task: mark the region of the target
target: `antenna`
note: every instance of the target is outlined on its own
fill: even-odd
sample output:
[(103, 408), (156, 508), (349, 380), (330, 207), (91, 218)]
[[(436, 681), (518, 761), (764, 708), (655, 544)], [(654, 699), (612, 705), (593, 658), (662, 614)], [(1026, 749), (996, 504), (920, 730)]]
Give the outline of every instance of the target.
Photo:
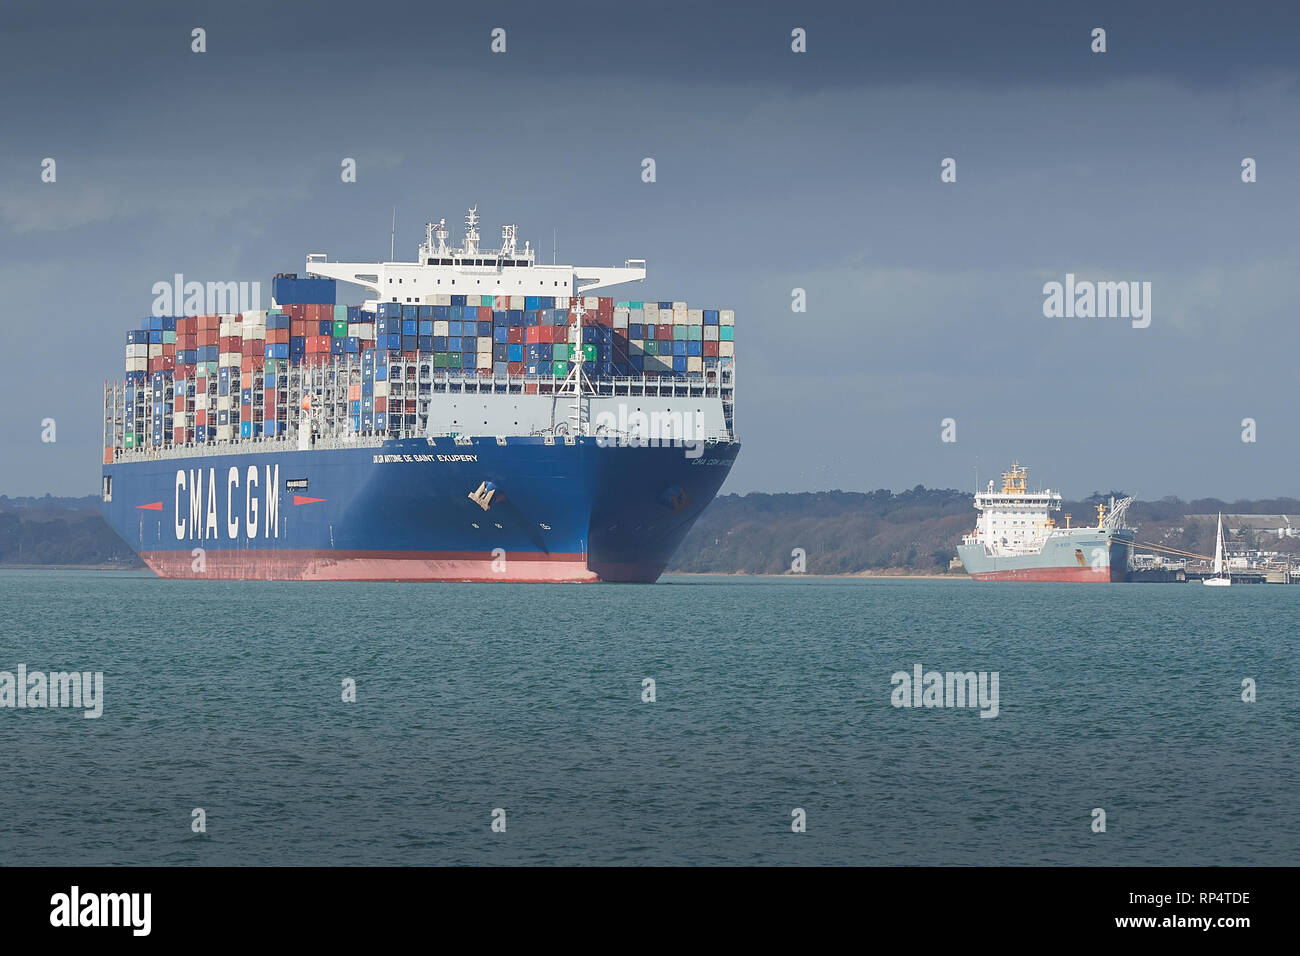
[(395, 206), (393, 207), (392, 222), (392, 226), (390, 250), (390, 261), (395, 260)]
[(556, 265), (557, 249), (557, 227), (553, 227), (553, 265)]

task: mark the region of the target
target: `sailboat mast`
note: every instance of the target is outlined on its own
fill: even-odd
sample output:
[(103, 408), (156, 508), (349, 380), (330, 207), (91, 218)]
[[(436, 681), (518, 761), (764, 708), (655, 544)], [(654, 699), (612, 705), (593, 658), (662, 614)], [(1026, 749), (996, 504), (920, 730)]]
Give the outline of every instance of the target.
[(1223, 536), (1222, 531), (1222, 516), (1220, 512), (1218, 519), (1218, 525), (1216, 537), (1216, 546), (1214, 564), (1214, 572), (1215, 576), (1221, 575), (1222, 571)]

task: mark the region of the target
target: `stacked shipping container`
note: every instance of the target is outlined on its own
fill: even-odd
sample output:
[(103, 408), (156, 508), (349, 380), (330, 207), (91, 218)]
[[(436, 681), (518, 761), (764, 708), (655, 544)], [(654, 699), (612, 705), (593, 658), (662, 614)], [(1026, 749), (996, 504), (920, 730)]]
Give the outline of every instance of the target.
[[(335, 303), (334, 280), (277, 276), (272, 284), (275, 309), (238, 314), (148, 318), (127, 334), (125, 385), (120, 398), (121, 448), (282, 436), (297, 425), (300, 412), (289, 396), (312, 395), (312, 412), (323, 430), (394, 433), (419, 427), (428, 410), (427, 364), (435, 375), (524, 379), (524, 392), (536, 392), (540, 380), (563, 380), (573, 367), (575, 349), (582, 348), (585, 373), (592, 379), (696, 379), (732, 364), (734, 357), (734, 314), (729, 310), (691, 310), (685, 302), (616, 301), (606, 297), (568, 297), (434, 295), (428, 304), (379, 303), (375, 312)], [(578, 323), (581, 345), (572, 344)]]

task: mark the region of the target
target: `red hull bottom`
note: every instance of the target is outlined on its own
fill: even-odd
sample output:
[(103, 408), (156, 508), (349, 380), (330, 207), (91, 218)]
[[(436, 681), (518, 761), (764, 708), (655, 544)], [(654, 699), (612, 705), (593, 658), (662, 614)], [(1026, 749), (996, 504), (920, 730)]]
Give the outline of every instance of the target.
[(1123, 575), (1113, 576), (1110, 567), (1065, 567), (1021, 569), (1011, 569), (970, 574), (973, 579), (983, 581), (1058, 582), (1118, 583), (1124, 580)]
[(358, 552), (302, 550), (257, 551), (212, 551), (205, 552), (202, 564), (188, 551), (165, 551), (141, 552), (140, 557), (159, 577), (196, 579), (338, 581), (557, 583), (564, 582), (594, 582), (601, 579), (588, 568), (585, 554), (516, 555), (497, 560), (490, 555), (450, 552)]

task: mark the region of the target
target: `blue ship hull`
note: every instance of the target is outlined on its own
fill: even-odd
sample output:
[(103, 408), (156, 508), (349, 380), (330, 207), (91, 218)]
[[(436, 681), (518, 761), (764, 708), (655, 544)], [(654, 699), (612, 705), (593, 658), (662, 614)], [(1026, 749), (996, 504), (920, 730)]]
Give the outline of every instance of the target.
[(696, 458), (684, 447), (602, 447), (594, 437), (546, 445), (542, 438), (511, 437), (503, 444), (492, 438), (388, 441), (376, 446), (300, 450), (278, 443), (256, 452), (159, 457), (104, 465), (104, 510), (110, 524), (159, 576), (227, 579), (653, 582), (724, 481), (740, 448), (734, 442), (706, 442)]

